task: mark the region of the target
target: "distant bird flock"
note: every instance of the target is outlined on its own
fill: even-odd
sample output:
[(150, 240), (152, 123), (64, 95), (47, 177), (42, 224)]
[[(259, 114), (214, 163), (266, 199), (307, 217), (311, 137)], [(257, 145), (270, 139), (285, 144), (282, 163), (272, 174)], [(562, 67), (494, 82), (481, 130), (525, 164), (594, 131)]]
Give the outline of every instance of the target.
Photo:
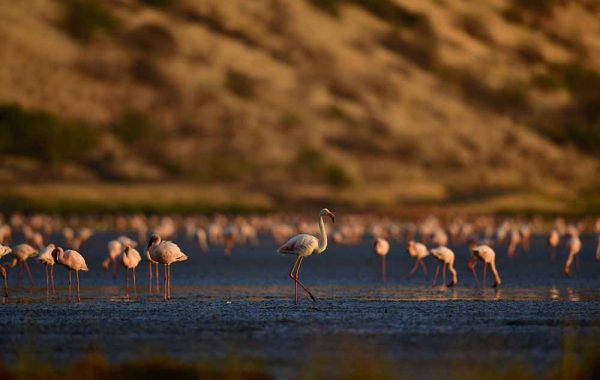
[[(441, 267), (442, 287), (456, 286), (459, 282), (457, 263), (459, 258), (450, 247), (467, 246), (465, 264), (478, 286), (487, 286), (487, 271), (491, 272), (494, 288), (502, 284), (500, 270), (496, 264), (496, 255), (503, 254), (512, 259), (528, 253), (532, 235), (547, 235), (548, 261), (556, 261), (558, 252), (564, 252), (566, 257), (563, 272), (568, 276), (579, 269), (579, 254), (582, 248), (581, 233), (592, 233), (596, 235), (595, 257), (600, 261), (600, 217), (596, 220), (585, 219), (570, 223), (559, 217), (550, 224), (541, 219), (515, 220), (485, 216), (444, 220), (430, 216), (417, 222), (405, 221), (371, 215), (348, 215), (336, 226), (334, 213), (325, 207), (318, 214), (317, 223), (313, 224), (307, 218), (288, 214), (237, 216), (218, 215), (211, 217), (123, 215), (115, 216), (65, 218), (40, 214), (30, 215), (14, 214), (7, 218), (0, 217), (0, 259), (7, 258), (0, 266), (4, 300), (9, 297), (9, 272), (16, 270), (16, 282), (26, 273), (31, 287), (35, 286), (28, 259), (36, 258), (44, 267), (46, 295), (57, 294), (54, 281), (55, 266), (64, 267), (68, 273), (68, 297), (70, 301), (73, 286), (80, 303), (80, 273), (89, 271), (85, 259), (86, 243), (97, 231), (115, 231), (122, 235), (106, 243), (106, 258), (99, 268), (90, 269), (110, 271), (115, 279), (121, 266), (125, 278), (124, 295), (128, 297), (138, 295), (136, 270), (142, 260), (148, 264), (148, 292), (159, 294), (162, 264), (162, 296), (165, 301), (171, 299), (171, 265), (217, 250), (226, 256), (232, 255), (237, 246), (258, 246), (261, 240), (268, 239), (278, 246), (277, 253), (297, 256), (288, 274), (294, 285), (294, 302), (298, 304), (298, 286), (316, 303), (317, 298), (300, 279), (300, 268), (305, 258), (314, 254), (322, 254), (327, 250), (329, 236), (334, 244), (340, 246), (358, 245), (371, 240), (372, 253), (379, 257), (382, 280), (386, 279), (386, 256), (402, 254), (414, 258), (414, 264), (407, 274), (410, 279), (419, 269), (427, 276), (427, 259), (437, 263), (432, 286), (436, 286)], [(186, 238), (195, 243), (198, 251), (185, 254), (173, 241), (183, 231)], [(22, 236), (26, 243), (10, 246), (15, 235)], [(330, 236), (324, 218), (331, 218)], [(481, 262), (482, 283), (477, 272), (478, 262)]]

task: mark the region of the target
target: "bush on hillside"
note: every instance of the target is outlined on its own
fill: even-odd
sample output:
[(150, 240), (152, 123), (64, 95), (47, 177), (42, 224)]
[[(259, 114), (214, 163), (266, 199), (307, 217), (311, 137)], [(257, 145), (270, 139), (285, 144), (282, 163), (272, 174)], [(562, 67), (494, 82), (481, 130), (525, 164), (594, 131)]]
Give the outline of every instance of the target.
[(65, 10), (65, 16), (63, 20), (63, 27), (72, 37), (82, 41), (88, 41), (96, 32), (111, 32), (116, 30), (119, 24), (117, 19), (111, 13), (101, 0), (62, 0)]

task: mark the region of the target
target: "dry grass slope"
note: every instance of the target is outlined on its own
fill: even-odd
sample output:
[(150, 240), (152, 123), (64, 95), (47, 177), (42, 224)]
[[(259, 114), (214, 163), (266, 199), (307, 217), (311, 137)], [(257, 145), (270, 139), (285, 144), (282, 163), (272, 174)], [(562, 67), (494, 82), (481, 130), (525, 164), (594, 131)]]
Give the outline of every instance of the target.
[[(0, 2), (0, 62), (0, 179), (25, 183), (60, 180), (69, 183), (117, 181), (190, 184), (201, 192), (206, 184), (233, 195), (239, 191), (260, 195), (270, 207), (326, 201), (360, 208), (376, 207), (388, 210), (411, 206), (450, 204), (496, 211), (526, 206), (550, 212), (563, 211), (577, 203), (580, 211), (586, 211), (582, 197), (596, 198), (600, 175), (600, 7), (585, 0), (486, 0), (475, 4), (443, 0), (272, 0), (263, 2), (167, 0), (41, 0), (34, 2)], [(84, 141), (75, 147), (68, 141)]]

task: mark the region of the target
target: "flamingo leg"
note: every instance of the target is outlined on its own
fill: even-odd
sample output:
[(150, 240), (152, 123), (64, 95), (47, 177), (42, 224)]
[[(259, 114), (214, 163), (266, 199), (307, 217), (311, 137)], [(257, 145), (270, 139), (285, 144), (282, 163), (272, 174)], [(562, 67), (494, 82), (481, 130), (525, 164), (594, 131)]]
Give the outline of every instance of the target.
[(125, 279), (126, 285), (126, 297), (129, 298), (129, 270), (127, 268), (125, 269), (126, 273)]
[(69, 274), (68, 287), (68, 297), (70, 301), (71, 295), (71, 270), (69, 270)]
[(410, 279), (414, 274), (415, 272), (418, 268), (420, 260), (418, 259), (417, 258), (413, 267), (409, 273), (408, 276)]
[(55, 289), (54, 276), (54, 266), (52, 265), (50, 269), (51, 282), (52, 286), (52, 291), (55, 296), (56, 293)]
[(44, 264), (45, 271), (46, 289), (46, 296), (48, 296), (49, 292), (49, 270), (48, 265)]
[(483, 287), (485, 287), (486, 281), (486, 275), (487, 267), (488, 263), (486, 263), (488, 262), (484, 263), (483, 274)]
[(113, 266), (113, 279), (116, 279), (117, 275), (117, 265), (116, 260), (112, 260)]
[(76, 271), (76, 278), (77, 292), (78, 302), (81, 302), (80, 295), (80, 283), (78, 273), (80, 271)]
[(166, 302), (167, 298), (167, 266), (168, 265), (164, 264), (164, 299)]
[(556, 247), (552, 247), (551, 254), (551, 261), (554, 261), (556, 258)]
[(579, 272), (580, 268), (580, 255), (578, 255), (580, 254), (576, 255), (576, 271)]
[(24, 266), (27, 272), (30, 282), (30, 286), (33, 287), (34, 285), (33, 279), (32, 276), (29, 265), (28, 264), (26, 261), (23, 261)]
[(4, 290), (5, 296), (7, 299), (9, 295), (8, 288), (8, 279), (7, 281), (8, 276), (7, 274), (4, 278)]
[(135, 268), (133, 268), (133, 282), (134, 292), (134, 296), (137, 300), (137, 290), (136, 279)]
[[(303, 288), (315, 303), (316, 301), (316, 299), (309, 289), (302, 284), (299, 279), (299, 274), (300, 266), (302, 262), (302, 260), (300, 260), (296, 271), (295, 282)], [(302, 256), (301, 259), (303, 259)]]
[(159, 264), (157, 263), (155, 263), (155, 274), (156, 288), (156, 292), (158, 293), (160, 289), (159, 284)]
[(420, 259), (418, 260), (421, 266), (425, 276), (427, 276), (427, 269), (426, 265), (422, 259)]
[(447, 284), (446, 283), (446, 279), (447, 265), (446, 263), (445, 263), (444, 262), (442, 271), (443, 285)]
[(477, 262), (475, 261), (470, 269), (474, 277), (476, 283), (476, 287), (479, 287), (479, 282), (477, 273), (475, 269)]
[(152, 278), (152, 272), (153, 274), (152, 267), (152, 262), (148, 262), (149, 276), (149, 292), (152, 293), (152, 283), (153, 285)]
[(301, 260), (301, 256), (298, 256), (289, 272), (289, 276), (294, 282), (294, 303), (297, 304), (297, 295), (298, 285), (296, 275), (295, 277), (296, 268)]
[(438, 275), (439, 274), (440, 264), (438, 263), (436, 267), (436, 270), (433, 281), (432, 286), (433, 287), (435, 286)]
[(167, 265), (168, 279), (168, 298), (170, 301), (171, 297), (171, 271), (170, 264)]
[(20, 287), (20, 283), (22, 268), (22, 262), (19, 262), (18, 266), (17, 277), (17, 288)]
[(385, 256), (382, 256), (381, 259), (381, 266), (382, 278), (385, 283), (386, 280), (386, 260)]

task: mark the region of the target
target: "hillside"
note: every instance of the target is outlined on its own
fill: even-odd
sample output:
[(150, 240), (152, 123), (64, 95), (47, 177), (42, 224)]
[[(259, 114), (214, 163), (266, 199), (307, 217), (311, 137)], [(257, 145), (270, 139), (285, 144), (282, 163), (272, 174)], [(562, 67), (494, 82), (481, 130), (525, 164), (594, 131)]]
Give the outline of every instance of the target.
[(240, 191), (260, 198), (263, 205), (278, 208), (313, 201), (383, 209), (449, 204), (476, 210), (531, 210), (562, 211), (574, 205), (584, 211), (599, 203), (600, 175), (600, 3), (582, 0), (488, 0), (476, 2), (441, 0), (271, 0), (267, 1), (119, 0), (37, 0), (18, 2), (0, 1), (0, 178), (26, 190), (39, 182), (94, 187), (99, 183), (147, 184), (151, 188), (175, 183), (213, 194), (216, 187), (238, 201)]

